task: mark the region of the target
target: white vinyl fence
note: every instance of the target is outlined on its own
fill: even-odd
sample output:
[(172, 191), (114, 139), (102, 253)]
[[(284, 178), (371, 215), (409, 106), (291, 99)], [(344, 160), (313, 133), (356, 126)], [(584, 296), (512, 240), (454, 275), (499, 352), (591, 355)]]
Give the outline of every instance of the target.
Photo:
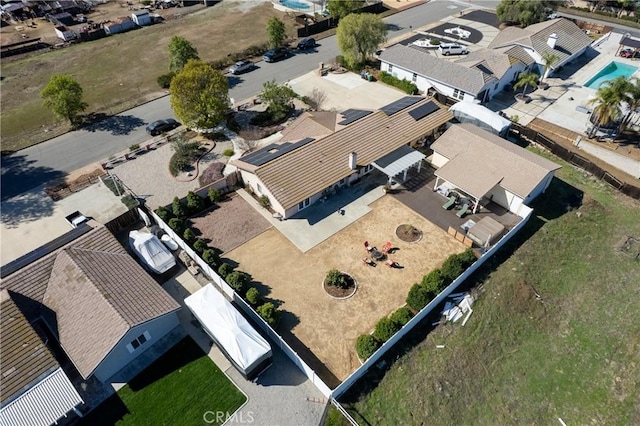
[(161, 229), (169, 235), (198, 265), (204, 273), (210, 277), (215, 285), (225, 294), (231, 299), (252, 319), (312, 382), (326, 398), (330, 398), (332, 391), (302, 359), (273, 329), (267, 322), (261, 317), (226, 283), (224, 279), (217, 274), (196, 252), (161, 219), (157, 215), (154, 211), (149, 211), (150, 214)]
[(532, 209), (523, 205), (520, 213), (525, 215), (521, 221), (486, 252), (472, 265), (446, 288), (431, 301), (391, 338), (387, 341), (369, 358), (355, 371), (342, 382), (332, 393), (332, 397), (337, 399), (345, 392), (373, 366), (389, 350), (405, 335), (410, 331), (423, 319), (444, 300), (463, 282), (526, 224), (531, 215)]

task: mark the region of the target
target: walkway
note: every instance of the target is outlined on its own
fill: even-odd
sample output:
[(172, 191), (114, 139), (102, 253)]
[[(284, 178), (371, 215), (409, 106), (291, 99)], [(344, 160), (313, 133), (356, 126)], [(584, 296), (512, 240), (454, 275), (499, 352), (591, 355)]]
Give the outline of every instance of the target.
[(260, 425), (280, 425), (284, 426), (313, 425), (319, 424), (327, 402), (322, 394), (286, 356), (283, 352), (270, 342), (273, 353), (273, 364), (253, 382), (248, 381), (241, 376), (199, 325), (184, 304), (184, 298), (201, 288), (202, 284), (187, 271), (183, 271), (163, 284), (163, 288), (183, 306), (178, 315), (181, 323), (189, 335), (249, 399), (236, 414), (236, 421), (229, 424), (244, 422)]

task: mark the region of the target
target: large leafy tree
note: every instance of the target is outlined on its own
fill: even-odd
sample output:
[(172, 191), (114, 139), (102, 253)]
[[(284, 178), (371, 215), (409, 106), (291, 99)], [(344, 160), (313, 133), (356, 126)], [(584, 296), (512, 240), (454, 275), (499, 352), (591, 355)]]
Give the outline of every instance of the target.
[(187, 63), (188, 61), (193, 59), (198, 60), (200, 59), (196, 48), (186, 39), (180, 36), (173, 36), (168, 46), (170, 61), (169, 68), (171, 72), (177, 73), (181, 71)]
[(364, 6), (364, 0), (329, 0), (326, 4), (326, 8), (330, 14), (332, 18), (340, 19), (356, 11)]
[(274, 115), (281, 115), (287, 113), (292, 107), (292, 102), (297, 96), (294, 90), (287, 84), (279, 84), (274, 80), (263, 83), (263, 91), (258, 96), (260, 100), (266, 104), (270, 112)]
[(270, 48), (274, 48), (282, 45), (286, 37), (286, 28), (284, 22), (279, 19), (278, 17), (274, 16), (267, 21), (267, 27), (268, 43)]
[(502, 0), (496, 9), (497, 15), (501, 22), (513, 25), (520, 25), (524, 27), (543, 21), (549, 15), (551, 10), (555, 10), (563, 2), (556, 0)]
[(337, 29), (337, 39), (338, 45), (341, 50), (346, 61), (352, 66), (364, 63), (367, 57), (373, 54), (386, 39), (387, 30), (386, 25), (379, 16), (373, 14), (365, 13), (363, 14), (350, 14), (341, 19)]
[(173, 78), (170, 89), (170, 102), (176, 116), (189, 127), (201, 130), (212, 129), (222, 122), (229, 107), (228, 82), (225, 76), (219, 71), (213, 69), (210, 65), (198, 60), (190, 60), (181, 72)]
[(79, 113), (85, 110), (88, 105), (82, 100), (83, 90), (79, 83), (76, 82), (71, 75), (53, 75), (45, 87), (41, 92), (41, 97), (43, 100), (43, 105), (51, 110), (58, 117), (68, 120), (74, 125), (79, 122)]

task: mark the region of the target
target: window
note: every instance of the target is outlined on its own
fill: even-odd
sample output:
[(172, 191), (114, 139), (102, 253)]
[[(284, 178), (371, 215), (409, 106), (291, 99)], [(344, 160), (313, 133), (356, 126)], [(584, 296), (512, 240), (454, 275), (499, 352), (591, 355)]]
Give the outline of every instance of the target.
[(465, 95), (465, 93), (464, 92), (454, 88), (453, 97), (459, 100), (463, 100)]
[(388, 73), (390, 73), (390, 75), (393, 71), (393, 66), (394, 65), (390, 64), (388, 66)]
[(256, 184), (257, 188), (257, 191), (260, 193), (262, 193), (262, 188), (260, 184), (258, 183)]
[(145, 332), (136, 338), (130, 343), (126, 345), (127, 348), (130, 353), (132, 353), (151, 339), (151, 337), (148, 331), (145, 331)]
[(412, 79), (412, 83), (413, 82), (415, 83), (417, 80), (417, 73), (413, 73)]
[(310, 203), (310, 199), (308, 198), (307, 198), (303, 201), (299, 202), (298, 208), (299, 210), (303, 210), (304, 208), (308, 207)]

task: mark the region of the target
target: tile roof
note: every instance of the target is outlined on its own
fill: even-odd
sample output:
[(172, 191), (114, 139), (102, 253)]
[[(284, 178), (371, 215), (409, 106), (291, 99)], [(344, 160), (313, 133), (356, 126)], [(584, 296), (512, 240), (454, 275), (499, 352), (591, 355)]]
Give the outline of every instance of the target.
[(379, 56), (382, 61), (406, 69), (428, 78), (471, 94), (479, 94), (488, 82), (496, 81), (496, 78), (477, 68), (472, 68), (444, 59), (439, 58), (419, 49), (396, 44), (385, 50)]
[(283, 141), (293, 141), (309, 137), (318, 138), (332, 133), (336, 128), (337, 113), (328, 111), (320, 111), (316, 112), (305, 112), (281, 132), (283, 136)]
[(1, 290), (0, 295), (0, 402), (3, 406), (33, 384), (55, 371), (59, 366), (54, 357), (10, 296), (8, 290)]
[(439, 104), (440, 109), (416, 121), (408, 112), (433, 100), (422, 98), (419, 102), (401, 111), (389, 116), (379, 109), (334, 133), (308, 144), (301, 148), (286, 154), (258, 168), (256, 174), (282, 206), (286, 209), (293, 207), (305, 199), (327, 188), (332, 184), (355, 173), (349, 167), (348, 159), (351, 152), (357, 152), (357, 162), (359, 166), (367, 165), (400, 147), (416, 141), (451, 119), (453, 115)]
[[(523, 45), (531, 48), (541, 55), (545, 52), (552, 53), (559, 57), (559, 61), (561, 62), (590, 45), (592, 41), (580, 28), (571, 21), (562, 18), (546, 21), (531, 25), (523, 29), (515, 27), (510, 27), (503, 29), (487, 47), (494, 48), (516, 45)], [(547, 43), (549, 36), (554, 33), (558, 36), (555, 48), (551, 48)]]
[[(514, 62), (512, 59), (514, 58), (502, 50), (486, 49), (481, 49), (469, 53), (468, 55), (456, 61), (456, 63), (469, 68), (476, 68), (499, 79), (501, 79), (508, 71)], [(529, 57), (529, 62), (524, 62), (524, 64), (533, 63), (533, 59), (528, 55), (525, 55)]]
[(452, 183), (464, 191), (477, 198), (481, 198), (497, 184), (522, 198), (526, 198), (533, 190), (548, 174), (560, 168), (557, 164), (550, 161), (493, 134), (471, 124), (466, 123), (453, 125), (439, 138), (430, 146), (433, 150), (449, 159), (447, 163), (436, 171), (436, 175)]
[[(84, 378), (88, 377), (124, 334), (132, 327), (179, 309), (179, 304), (162, 289), (126, 251), (106, 228), (100, 227), (66, 246), (46, 256), (3, 280), (1, 286), (33, 299), (55, 313), (56, 330), (61, 345)], [(34, 316), (43, 314), (32, 307)]]

